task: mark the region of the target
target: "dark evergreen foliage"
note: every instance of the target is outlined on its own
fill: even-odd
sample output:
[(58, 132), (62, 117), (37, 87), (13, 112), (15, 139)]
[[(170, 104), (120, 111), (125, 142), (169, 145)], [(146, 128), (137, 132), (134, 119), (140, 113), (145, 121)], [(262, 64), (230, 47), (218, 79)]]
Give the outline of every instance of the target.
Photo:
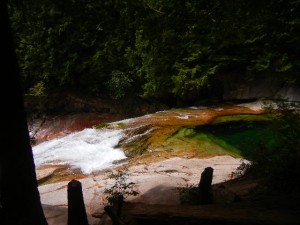
[(254, 1), (202, 0), (197, 1), (165, 0), (112, 0), (98, 1), (94, 0), (38, 1), (30, 0), (26, 1), (10, 0), (10, 14), (14, 27), (20, 65), (25, 88), (30, 95), (43, 95), (63, 90), (75, 91), (87, 94), (111, 93), (115, 98), (122, 98), (129, 95), (149, 98), (186, 100), (205, 97), (214, 92), (223, 74), (232, 74), (232, 76), (241, 76), (247, 80), (263, 75), (277, 78), (285, 82), (299, 83), (299, 50), (300, 0), (289, 1), (277, 0)]

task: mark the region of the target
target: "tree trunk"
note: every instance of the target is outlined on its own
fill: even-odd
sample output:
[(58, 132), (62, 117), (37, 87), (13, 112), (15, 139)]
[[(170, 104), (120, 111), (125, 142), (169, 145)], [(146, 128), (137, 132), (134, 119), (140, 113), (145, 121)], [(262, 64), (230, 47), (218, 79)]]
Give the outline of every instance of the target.
[(13, 40), (10, 22), (8, 15), (7, 4), (5, 0), (0, 0), (0, 26), (2, 41), (0, 42), (1, 46), (0, 55), (1, 85), (0, 89), (1, 103), (1, 129), (0, 172), (0, 199), (1, 203), (0, 212), (0, 224), (4, 225), (8, 224), (21, 225), (46, 225), (47, 223), (43, 211), (38, 190), (36, 177), (35, 168), (28, 130), (26, 116), (24, 106), (23, 96), (18, 67)]

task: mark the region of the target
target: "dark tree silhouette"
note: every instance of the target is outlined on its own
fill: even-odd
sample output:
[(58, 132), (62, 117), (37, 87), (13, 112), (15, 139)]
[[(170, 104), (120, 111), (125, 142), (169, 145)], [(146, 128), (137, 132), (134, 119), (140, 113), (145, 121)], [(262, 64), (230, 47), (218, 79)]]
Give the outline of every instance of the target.
[(27, 121), (24, 106), (23, 95), (18, 68), (10, 22), (8, 15), (7, 1), (0, 0), (0, 16), (1, 46), (0, 51), (1, 95), (1, 128), (0, 173), (1, 196), (0, 217), (0, 225), (10, 224), (15, 225), (46, 225), (47, 223), (43, 211), (37, 186), (35, 168), (28, 130)]

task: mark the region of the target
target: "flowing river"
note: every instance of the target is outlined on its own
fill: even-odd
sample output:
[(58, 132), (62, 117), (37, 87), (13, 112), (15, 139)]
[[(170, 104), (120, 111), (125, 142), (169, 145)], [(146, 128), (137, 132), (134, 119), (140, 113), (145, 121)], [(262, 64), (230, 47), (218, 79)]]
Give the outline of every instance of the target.
[[(69, 134), (63, 137), (50, 140), (41, 143), (33, 147), (34, 160), (37, 168), (48, 166), (65, 166), (72, 170), (76, 170), (83, 174), (90, 174), (99, 171), (115, 167), (123, 163), (128, 163), (127, 159), (138, 158), (142, 160), (148, 156), (154, 154), (169, 158), (173, 156), (189, 155), (191, 157), (206, 157), (218, 155), (229, 155), (236, 156), (240, 155), (240, 150), (238, 145), (234, 143), (224, 136), (227, 132), (234, 132), (233, 136), (242, 133), (238, 129), (242, 124), (246, 124), (242, 130), (245, 128), (253, 128), (253, 123), (248, 121), (260, 121), (264, 120), (264, 111), (260, 102), (242, 105), (224, 105), (210, 108), (200, 107), (193, 107), (163, 111), (143, 116), (109, 123), (95, 124), (94, 128), (87, 128), (83, 130)], [(212, 128), (207, 125), (214, 125)], [(237, 140), (241, 137), (235, 137)], [(225, 122), (228, 124), (224, 127)]]

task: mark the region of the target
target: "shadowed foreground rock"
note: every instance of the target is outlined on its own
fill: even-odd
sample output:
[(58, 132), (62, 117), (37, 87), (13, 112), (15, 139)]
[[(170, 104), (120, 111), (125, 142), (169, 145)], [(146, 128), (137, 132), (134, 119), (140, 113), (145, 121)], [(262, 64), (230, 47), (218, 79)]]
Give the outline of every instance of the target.
[(298, 217), (299, 213), (299, 209), (294, 211), (277, 209), (267, 209), (269, 208), (262, 209), (247, 207), (239, 204), (223, 205), (215, 205), (215, 204), (191, 206), (183, 205), (171, 205), (167, 206), (163, 205), (152, 205), (140, 203), (124, 203), (124, 210), (126, 214), (135, 224), (148, 225), (152, 224), (159, 225), (227, 225), (231, 224), (240, 225), (259, 225), (257, 224), (266, 225), (299, 225)]

